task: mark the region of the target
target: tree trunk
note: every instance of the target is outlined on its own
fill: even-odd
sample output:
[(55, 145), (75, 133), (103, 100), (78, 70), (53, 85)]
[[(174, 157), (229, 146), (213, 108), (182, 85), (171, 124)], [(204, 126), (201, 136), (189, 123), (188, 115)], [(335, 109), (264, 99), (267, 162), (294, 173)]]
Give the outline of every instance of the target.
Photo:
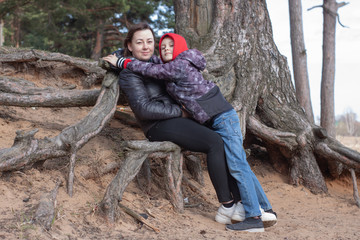
[(308, 78), (307, 63), (307, 58), (304, 40), (303, 28), (302, 11), (301, 0), (289, 0), (289, 9), (290, 23), (291, 41), (292, 51), (293, 67), (294, 79), (296, 90), (296, 96), (300, 104), (303, 108), (306, 116), (310, 123), (314, 123), (314, 119), (311, 101), (309, 82)]
[(4, 42), (4, 30), (3, 32), (4, 27), (4, 23), (3, 19), (0, 18), (0, 47), (3, 46)]
[(21, 30), (20, 17), (21, 11), (19, 7), (18, 6), (15, 12), (16, 12), (14, 19), (14, 27), (15, 25), (14, 32), (14, 43), (16, 48), (19, 48), (20, 46), (20, 34)]
[(101, 52), (103, 47), (104, 39), (104, 27), (103, 20), (100, 19), (98, 22), (98, 25), (96, 33), (95, 46), (92, 52), (91, 59), (96, 60), (98, 60), (101, 56)]
[(326, 129), (329, 135), (333, 137), (336, 135), (335, 128), (334, 98), (335, 65), (335, 41), (336, 19), (337, 6), (336, 5), (336, 0), (324, 0), (323, 11), (323, 17), (324, 21), (323, 26), (323, 62), (322, 69), (321, 92), (321, 126)]
[(231, 1), (225, 0), (203, 1), (177, 0), (175, 4), (176, 20), (176, 32), (184, 36), (187, 40), (190, 48), (196, 48), (203, 52), (207, 60), (207, 69), (204, 73), (204, 77), (217, 83), (225, 97), (229, 100), (238, 112), (244, 136), (246, 132), (250, 139), (254, 139), (266, 148), (270, 158), (278, 170), (283, 169), (289, 169), (290, 182), (296, 184), (303, 184), (314, 193), (327, 192), (327, 188), (317, 160), (322, 158), (326, 152), (320, 150), (316, 151), (316, 146), (321, 143), (327, 144), (334, 143), (339, 144), (335, 139), (328, 137), (324, 131), (310, 122), (296, 99), (294, 87), (291, 80), (286, 58), (279, 53), (273, 40), (271, 24), (266, 6), (265, 0), (247, 1), (235, 0)]
[[(340, 6), (344, 6), (345, 3), (338, 4), (335, 0), (324, 0), (323, 9), (323, 59), (322, 71), (321, 90), (321, 120), (320, 125), (327, 130), (328, 134), (332, 137), (336, 137), (335, 124), (334, 99), (335, 71), (335, 42), (337, 10)], [(330, 173), (333, 177), (337, 177), (341, 174), (343, 170), (343, 166), (341, 163), (333, 162), (328, 162), (328, 166)]]

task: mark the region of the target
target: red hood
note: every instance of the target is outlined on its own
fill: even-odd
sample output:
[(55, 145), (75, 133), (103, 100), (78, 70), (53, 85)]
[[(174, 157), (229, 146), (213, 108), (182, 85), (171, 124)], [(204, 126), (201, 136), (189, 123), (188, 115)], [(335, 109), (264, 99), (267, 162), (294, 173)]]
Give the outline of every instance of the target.
[(188, 50), (187, 44), (185, 39), (180, 35), (173, 33), (165, 33), (161, 38), (159, 44), (159, 48), (161, 60), (164, 60), (162, 59), (161, 50), (161, 45), (162, 41), (165, 37), (169, 37), (174, 41), (173, 56), (172, 60), (173, 60), (181, 53), (187, 50)]

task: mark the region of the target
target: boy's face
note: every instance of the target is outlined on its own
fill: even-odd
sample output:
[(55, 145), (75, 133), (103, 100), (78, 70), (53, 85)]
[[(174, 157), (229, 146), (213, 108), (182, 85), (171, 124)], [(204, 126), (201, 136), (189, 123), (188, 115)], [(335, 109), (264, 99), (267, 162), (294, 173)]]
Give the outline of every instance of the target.
[(161, 45), (161, 55), (162, 59), (165, 63), (171, 61), (173, 58), (173, 50), (174, 44), (173, 40), (169, 37), (166, 37), (162, 40)]

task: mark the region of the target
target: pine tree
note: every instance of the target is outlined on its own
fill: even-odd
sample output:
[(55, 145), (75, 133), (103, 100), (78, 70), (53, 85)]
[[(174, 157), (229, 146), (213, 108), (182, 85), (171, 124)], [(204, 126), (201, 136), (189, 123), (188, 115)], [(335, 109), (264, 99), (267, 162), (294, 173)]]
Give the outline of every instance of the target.
[(172, 1), (154, 0), (150, 1), (146, 0), (136, 0), (132, 1), (120, 0), (102, 0), (98, 1), (88, 0), (52, 0), (54, 1), (40, 0), (36, 1), (30, 0), (5, 0), (0, 5), (0, 18), (4, 19), (5, 45), (17, 47), (26, 47), (64, 53), (73, 56), (96, 59), (113, 51), (122, 46), (128, 27), (132, 24), (144, 21), (152, 25), (156, 31), (164, 28), (171, 29), (174, 25), (174, 14)]

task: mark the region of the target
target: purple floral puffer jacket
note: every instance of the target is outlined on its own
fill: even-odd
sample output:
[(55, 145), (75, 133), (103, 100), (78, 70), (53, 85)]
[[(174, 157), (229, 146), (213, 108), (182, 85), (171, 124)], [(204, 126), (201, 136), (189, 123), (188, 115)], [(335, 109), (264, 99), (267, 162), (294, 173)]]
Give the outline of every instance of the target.
[(166, 81), (167, 92), (194, 117), (194, 119), (201, 123), (204, 123), (209, 120), (215, 115), (228, 110), (232, 108), (232, 107), (225, 99), (218, 88), (215, 83), (205, 80), (200, 72), (206, 68), (206, 61), (201, 52), (196, 49), (191, 49), (181, 53), (172, 61), (162, 64), (157, 64), (135, 60), (132, 61), (127, 64), (127, 69), (134, 71), (148, 77)]

